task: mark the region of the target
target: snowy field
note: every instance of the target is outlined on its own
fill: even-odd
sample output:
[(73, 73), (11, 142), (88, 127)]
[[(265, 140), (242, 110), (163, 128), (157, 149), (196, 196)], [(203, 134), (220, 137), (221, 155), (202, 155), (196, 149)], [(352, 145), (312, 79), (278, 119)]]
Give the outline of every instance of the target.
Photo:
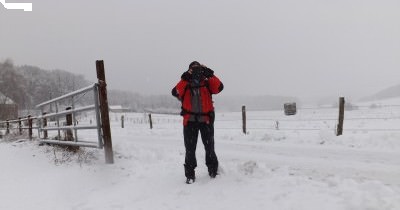
[[(336, 137), (335, 132), (338, 113), (338, 109), (301, 109), (296, 116), (284, 116), (283, 111), (247, 112), (248, 134), (244, 135), (241, 129), (241, 113), (218, 113), (215, 125), (216, 150), (220, 163), (220, 175), (215, 179), (210, 179), (204, 162), (204, 150), (199, 139), (197, 152), (198, 166), (196, 170), (197, 181), (191, 185), (186, 184), (183, 170), (184, 152), (181, 118), (177, 116), (165, 115), (153, 115), (154, 130), (150, 130), (146, 115), (142, 114), (125, 113), (125, 128), (121, 128), (120, 121), (121, 113), (111, 113), (112, 135), (115, 157), (115, 165), (105, 165), (103, 150), (84, 148), (75, 154), (49, 146), (39, 146), (38, 141), (25, 140), (19, 137), (15, 139), (2, 139), (0, 145), (0, 194), (1, 198), (0, 209), (8, 210), (17, 209), (59, 210), (66, 209), (87, 210), (136, 209), (151, 210), (162, 209), (201, 210), (205, 209), (238, 210), (247, 209), (292, 210), (400, 210), (400, 107), (391, 105), (400, 104), (400, 101), (377, 102), (377, 107), (365, 104), (357, 110), (345, 111), (344, 136)], [(80, 131), (80, 136), (89, 139), (96, 139), (96, 131)], [(89, 123), (91, 117), (81, 117), (81, 124)]]

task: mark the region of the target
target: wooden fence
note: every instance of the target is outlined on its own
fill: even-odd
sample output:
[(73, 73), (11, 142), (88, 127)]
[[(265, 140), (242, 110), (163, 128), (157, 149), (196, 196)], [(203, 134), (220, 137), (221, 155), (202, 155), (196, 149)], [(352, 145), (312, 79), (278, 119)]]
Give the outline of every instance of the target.
[[(90, 86), (42, 103), (36, 107), (41, 109), (41, 115), (37, 116), (29, 116), (11, 120), (1, 121), (0, 126), (5, 131), (5, 135), (9, 135), (12, 130), (18, 130), (17, 134), (22, 135), (24, 130), (28, 130), (29, 139), (33, 139), (33, 130), (37, 128), (38, 134), (38, 139), (44, 143), (55, 144), (79, 147), (79, 146), (88, 147), (96, 147), (102, 149), (104, 148), (106, 163), (113, 164), (114, 160), (112, 145), (111, 131), (109, 119), (109, 108), (107, 96), (107, 86), (105, 77), (104, 62), (100, 60), (96, 62), (96, 67), (98, 82)], [(76, 113), (80, 113), (93, 110), (96, 112), (96, 126), (82, 126), (76, 124)], [(76, 107), (73, 98), (81, 94), (85, 94), (89, 91), (94, 91), (94, 105), (92, 105), (81, 107)], [(98, 143), (82, 141), (78, 141), (78, 135), (77, 130), (82, 130), (84, 129), (97, 129)], [(58, 110), (59, 101), (67, 99), (71, 101), (71, 105), (64, 111)], [(56, 111), (52, 113), (46, 112), (44, 111), (44, 107), (52, 104), (56, 107)], [(57, 137), (53, 139), (48, 139), (48, 131), (57, 131), (58, 133)], [(52, 127), (48, 126), (48, 118), (56, 118), (56, 126)], [(64, 125), (60, 125), (60, 118), (64, 117), (66, 124)], [(65, 131), (65, 135), (63, 139), (60, 134), (61, 130)]]
[[(229, 113), (235, 117), (221, 117), (225, 114), (217, 112), (215, 127), (216, 130), (235, 130), (240, 131), (244, 134), (248, 134), (252, 130), (263, 130), (268, 131), (272, 130), (281, 131), (307, 132), (312, 131), (331, 130), (337, 137), (346, 133), (374, 131), (372, 132), (383, 132), (387, 131), (400, 132), (400, 127), (395, 125), (400, 118), (400, 105), (361, 105), (357, 106), (349, 104), (346, 106), (344, 97), (340, 97), (338, 101), (338, 107), (328, 106), (330, 107), (299, 107), (296, 115), (286, 116), (283, 111), (278, 111), (273, 115), (269, 116), (270, 113), (274, 113), (274, 111), (260, 111), (248, 110), (244, 105), (239, 112)], [(144, 126), (156, 130), (180, 129), (182, 125), (182, 119), (179, 115), (159, 114), (151, 114), (151, 124), (149, 114), (142, 114), (133, 116), (129, 114), (123, 117), (125, 129), (128, 123), (141, 128)], [(394, 124), (389, 127), (383, 127), (373, 128), (373, 120), (388, 121), (394, 120)], [(365, 123), (371, 123), (371, 126), (366, 128), (355, 127), (350, 125), (358, 121)], [(359, 116), (354, 114), (361, 112), (363, 110), (364, 114)], [(349, 122), (346, 128), (346, 121)], [(379, 112), (385, 112), (380, 115)], [(121, 118), (117, 117), (116, 121)], [(396, 109), (399, 112), (396, 114)]]

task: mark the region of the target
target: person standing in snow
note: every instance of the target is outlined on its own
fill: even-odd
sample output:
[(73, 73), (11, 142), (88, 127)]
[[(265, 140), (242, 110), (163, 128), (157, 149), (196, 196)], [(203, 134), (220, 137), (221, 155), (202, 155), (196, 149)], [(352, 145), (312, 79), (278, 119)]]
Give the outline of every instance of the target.
[(214, 146), (214, 127), (215, 113), (212, 99), (212, 95), (220, 93), (224, 88), (223, 84), (218, 77), (214, 75), (214, 71), (194, 60), (189, 66), (188, 70), (182, 74), (181, 79), (178, 83), (172, 90), (172, 95), (182, 102), (181, 113), (183, 117), (183, 123), (184, 143), (186, 151), (184, 168), (186, 179), (187, 177), (186, 183), (190, 184), (195, 181), (195, 168), (197, 167), (196, 154), (195, 156), (197, 142), (199, 131), (203, 142), (206, 154), (206, 164), (208, 168), (208, 173), (211, 178), (215, 178), (218, 173), (218, 161)]

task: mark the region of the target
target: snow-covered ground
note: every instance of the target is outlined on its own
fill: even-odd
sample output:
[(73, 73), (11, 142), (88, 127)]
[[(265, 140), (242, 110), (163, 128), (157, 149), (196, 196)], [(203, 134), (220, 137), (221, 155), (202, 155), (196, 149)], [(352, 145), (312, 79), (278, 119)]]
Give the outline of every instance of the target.
[[(204, 161), (204, 150), (199, 139), (197, 152), (198, 166), (196, 170), (197, 181), (191, 185), (186, 184), (183, 170), (184, 152), (181, 120), (179, 116), (153, 115), (154, 129), (150, 130), (144, 114), (125, 114), (125, 128), (121, 128), (119, 121), (121, 114), (112, 113), (110, 117), (112, 121), (112, 135), (115, 157), (115, 164), (107, 166), (104, 162), (104, 154), (102, 150), (85, 148), (75, 154), (49, 146), (39, 146), (38, 141), (20, 140), (2, 140), (0, 144), (0, 209), (86, 209), (192, 209), (231, 209), (310, 210), (314, 209), (323, 210), (357, 210), (374, 209), (379, 210), (400, 209), (400, 107), (387, 106), (375, 108), (366, 107), (351, 111), (346, 111), (344, 136), (335, 137), (336, 118), (338, 114), (336, 109), (310, 109), (300, 110), (296, 116), (284, 116), (282, 111), (248, 112), (248, 134), (244, 135), (241, 130), (241, 113), (218, 113), (215, 128), (216, 150), (220, 163), (220, 175), (215, 179), (209, 179)], [(81, 137), (94, 139), (97, 134), (93, 131), (80, 132)], [(89, 123), (90, 117), (81, 118), (80, 124)]]

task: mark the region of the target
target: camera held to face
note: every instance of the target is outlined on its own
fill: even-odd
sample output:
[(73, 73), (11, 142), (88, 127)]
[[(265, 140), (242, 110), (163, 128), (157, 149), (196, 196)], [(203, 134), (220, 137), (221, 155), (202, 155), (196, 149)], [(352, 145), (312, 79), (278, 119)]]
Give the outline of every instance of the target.
[(202, 79), (204, 76), (204, 67), (200, 66), (196, 66), (192, 67), (192, 77), (194, 80), (198, 80), (198, 81)]

